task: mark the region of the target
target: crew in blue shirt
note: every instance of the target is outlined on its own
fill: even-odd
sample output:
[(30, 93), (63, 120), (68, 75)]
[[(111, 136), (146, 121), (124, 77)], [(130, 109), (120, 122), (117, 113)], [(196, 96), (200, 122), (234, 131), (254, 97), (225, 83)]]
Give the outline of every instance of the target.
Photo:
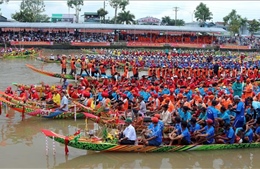
[[(214, 130), (213, 124), (213, 120), (211, 119), (207, 119), (206, 121), (207, 125), (202, 129), (197, 131), (198, 132), (195, 132), (199, 134), (196, 136), (197, 143), (201, 143), (202, 141), (206, 139), (207, 140), (202, 143), (205, 144), (213, 144), (214, 142), (215, 128)], [(202, 134), (203, 131), (207, 132), (204, 134)]]
[(150, 129), (152, 133), (151, 132), (151, 136), (146, 139), (143, 140), (143, 142), (145, 145), (152, 146), (157, 146), (161, 145), (162, 141), (162, 135), (161, 126), (158, 124), (159, 120), (157, 117), (152, 117), (152, 123), (154, 124), (151, 129)]
[(187, 127), (188, 125), (189, 124), (185, 121), (182, 121), (181, 124), (181, 134), (171, 139), (170, 144), (168, 145), (172, 145), (172, 143), (174, 140), (178, 140), (178, 143), (176, 144), (181, 145), (189, 145), (191, 142), (191, 138), (190, 133)]
[(218, 112), (216, 108), (214, 107), (219, 103), (217, 101), (213, 100), (212, 102), (212, 106), (210, 106), (208, 107), (206, 112), (207, 116), (207, 119), (211, 119), (213, 122), (215, 124), (217, 117)]
[(201, 127), (197, 122), (196, 118), (193, 117), (192, 119), (191, 117), (189, 130), (191, 134), (192, 134), (197, 131), (201, 129)]
[(232, 127), (231, 124), (227, 123), (224, 125), (224, 130), (225, 136), (219, 136), (218, 135), (217, 140), (216, 142), (220, 144), (233, 144), (235, 141), (235, 132)]
[(235, 96), (234, 98), (234, 102), (236, 105), (236, 107), (234, 107), (235, 111), (236, 114), (235, 119), (233, 126), (236, 128), (240, 127), (244, 127), (243, 126), (245, 122), (245, 115), (244, 117), (245, 109), (245, 104), (241, 101), (239, 96)]
[(219, 118), (220, 119), (225, 123), (223, 124), (230, 124), (230, 116), (228, 114), (226, 109), (224, 109), (226, 108), (222, 106), (220, 109), (220, 113), (221, 111)]

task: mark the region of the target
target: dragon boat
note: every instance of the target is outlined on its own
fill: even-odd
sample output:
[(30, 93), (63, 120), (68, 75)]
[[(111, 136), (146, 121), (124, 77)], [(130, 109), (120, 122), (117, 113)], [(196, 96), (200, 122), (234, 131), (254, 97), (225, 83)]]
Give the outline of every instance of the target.
[(18, 58), (22, 59), (25, 58), (34, 57), (38, 55), (40, 51), (30, 50), (23, 52), (18, 52), (14, 51), (10, 53), (5, 53), (1, 56), (5, 59), (13, 59)]
[(70, 111), (66, 112), (58, 112), (54, 110), (56, 109), (38, 109), (33, 111), (29, 113), (26, 113), (31, 116), (44, 118), (51, 119), (75, 119), (73, 118), (80, 119), (85, 119), (85, 115), (79, 112), (76, 112), (76, 116), (75, 117), (75, 112)]
[[(51, 77), (60, 78), (64, 78), (68, 79), (75, 80), (75, 77), (73, 75), (67, 74), (56, 73), (43, 70), (35, 68), (34, 66), (27, 64), (26, 66), (32, 70), (43, 75), (45, 75)], [(82, 74), (81, 76), (77, 75), (76, 79), (78, 79), (82, 76), (84, 76), (84, 77), (88, 75), (86, 74)], [(103, 78), (112, 78), (112, 76), (101, 76), (101, 80)], [(94, 78), (92, 77), (87, 77), (88, 80), (94, 80)]]
[(187, 145), (177, 145), (167, 146), (169, 145), (155, 146), (133, 145), (120, 145), (116, 143), (109, 142), (105, 140), (94, 138), (82, 137), (81, 134), (75, 135), (66, 136), (59, 134), (56, 133), (50, 130), (43, 129), (42, 132), (45, 136), (49, 137), (60, 143), (65, 144), (65, 151), (67, 154), (66, 149), (68, 152), (68, 146), (84, 150), (87, 150), (103, 152), (132, 152), (149, 153), (170, 152), (193, 151), (219, 150), (230, 149), (235, 149), (256, 148), (260, 148), (260, 143), (251, 143), (229, 144), (219, 144), (201, 145), (197, 144)]

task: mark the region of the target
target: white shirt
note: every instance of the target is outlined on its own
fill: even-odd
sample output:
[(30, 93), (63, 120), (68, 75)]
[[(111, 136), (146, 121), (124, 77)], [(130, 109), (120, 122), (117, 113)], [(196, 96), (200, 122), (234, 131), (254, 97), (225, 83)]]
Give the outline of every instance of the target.
[(171, 117), (171, 113), (168, 111), (163, 111), (161, 115), (162, 115), (162, 119), (163, 123), (167, 124), (172, 123)]
[[(66, 96), (63, 96), (61, 102), (61, 106), (59, 107), (63, 109), (61, 110), (65, 111), (68, 111), (68, 100)], [(63, 108), (62, 107), (66, 104), (65, 108)]]
[(128, 138), (128, 140), (135, 141), (136, 139), (136, 132), (134, 127), (130, 124), (128, 127), (127, 126), (123, 132), (124, 136)]

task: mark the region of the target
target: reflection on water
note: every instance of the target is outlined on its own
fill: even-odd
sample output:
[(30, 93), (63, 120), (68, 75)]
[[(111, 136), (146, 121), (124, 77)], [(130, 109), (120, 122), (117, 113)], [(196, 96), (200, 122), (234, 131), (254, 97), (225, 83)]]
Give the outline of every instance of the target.
[[(80, 150), (69, 147), (69, 157), (64, 156), (64, 145), (54, 142), (48, 138), (46, 142), (46, 138), (40, 131), (43, 128), (52, 130), (58, 133), (67, 135), (75, 132), (76, 128), (84, 128), (84, 120), (56, 120), (40, 119), (36, 117), (27, 117), (22, 122), (21, 114), (2, 107), (2, 115), (0, 115), (0, 152), (1, 150), (0, 160), (1, 168), (94, 168), (119, 168), (123, 169), (128, 168), (142, 168), (146, 169), (155, 168), (189, 168), (193, 169), (208, 168), (213, 168), (217, 169), (224, 168), (259, 168), (259, 156), (258, 149), (218, 151), (192, 152), (170, 153), (135, 154), (129, 153), (98, 153)], [(13, 82), (18, 82), (28, 84), (36, 84), (42, 81), (54, 84), (60, 83), (58, 79), (44, 76), (31, 71), (24, 65), (27, 63), (57, 72), (60, 70), (59, 64), (45, 64), (36, 60), (0, 60), (0, 90), (3, 90)], [(53, 144), (57, 153), (53, 156)], [(46, 154), (46, 143), (48, 148), (47, 157)], [(7, 112), (10, 117), (5, 117)], [(94, 127), (90, 124), (89, 129)]]
[[(67, 160), (63, 163), (58, 164), (53, 168), (118, 168), (125, 169), (128, 168), (162, 168), (191, 168), (195, 169), (204, 168), (212, 168), (216, 169), (225, 168), (257, 168), (257, 160), (259, 157), (256, 150), (245, 150), (242, 155), (239, 151), (233, 150), (231, 151), (225, 151), (203, 152), (191, 152), (169, 153), (143, 154), (119, 153), (99, 153), (89, 154), (77, 157), (70, 160)], [(252, 161), (255, 160), (255, 163)]]

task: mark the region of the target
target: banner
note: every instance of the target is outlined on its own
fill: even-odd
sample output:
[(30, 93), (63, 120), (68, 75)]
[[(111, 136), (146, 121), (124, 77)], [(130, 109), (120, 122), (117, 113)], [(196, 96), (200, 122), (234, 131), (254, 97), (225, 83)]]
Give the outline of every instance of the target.
[(204, 44), (192, 44), (178, 43), (170, 43), (170, 46), (173, 47), (189, 48), (204, 48), (207, 46)]
[(127, 45), (129, 47), (162, 47), (166, 44), (164, 43), (152, 43), (138, 42), (128, 42)]
[(252, 48), (250, 46), (246, 46), (232, 45), (220, 45), (220, 49), (231, 49), (244, 50), (249, 50)]
[(53, 42), (47, 42), (33, 41), (11, 41), (11, 43), (10, 41), (11, 45), (20, 45), (27, 46), (25, 45), (32, 46), (46, 46), (53, 45)]
[(110, 43), (108, 42), (71, 42), (71, 46), (110, 46)]

